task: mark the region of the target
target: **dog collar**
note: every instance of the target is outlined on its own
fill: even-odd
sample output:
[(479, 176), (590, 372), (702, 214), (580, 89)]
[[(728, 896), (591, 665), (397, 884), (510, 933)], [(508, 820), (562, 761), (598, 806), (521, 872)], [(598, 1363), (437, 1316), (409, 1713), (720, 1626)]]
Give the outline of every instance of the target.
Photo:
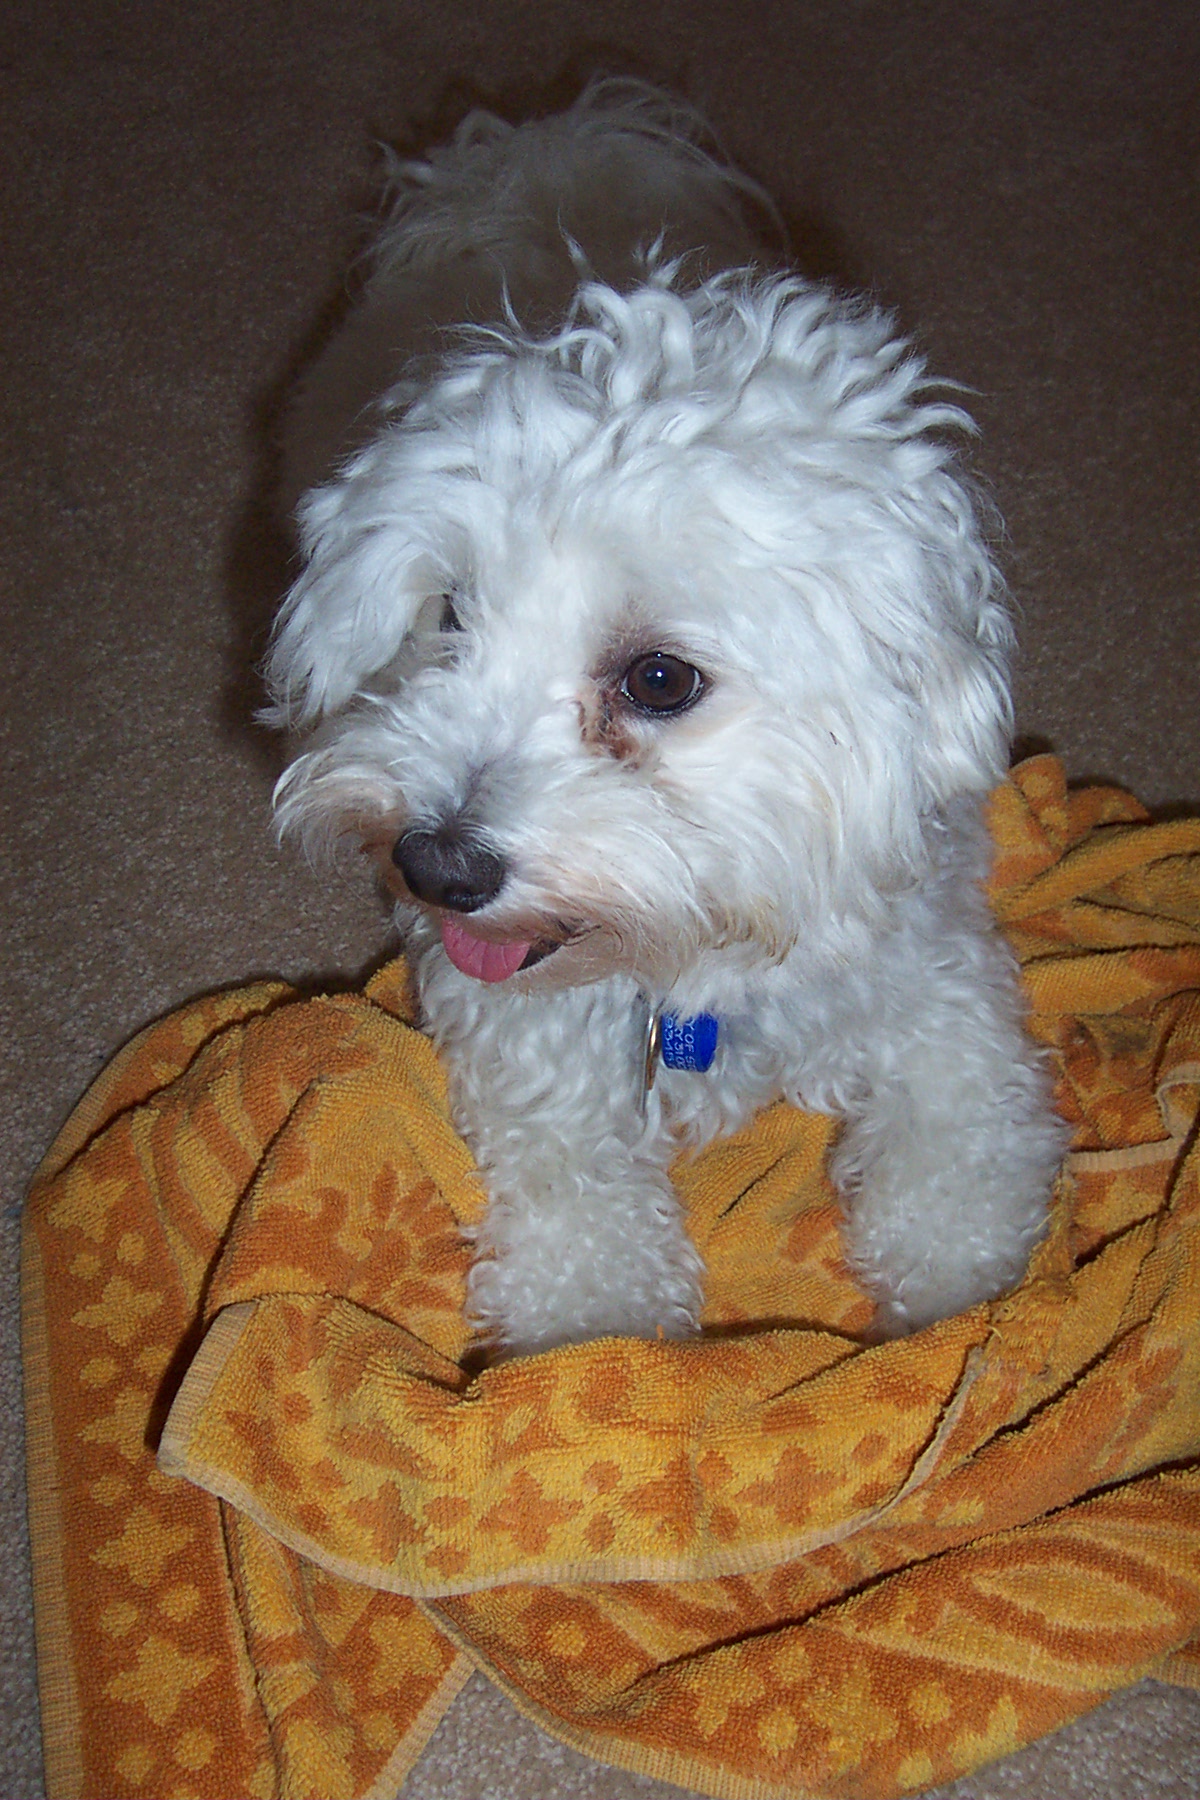
[(667, 1068), (697, 1072), (708, 1072), (714, 1060), (719, 1036), (719, 1021), (714, 1015), (703, 1012), (687, 1018), (651, 1008), (647, 1024), (642, 1089), (643, 1108), (654, 1082), (660, 1060)]

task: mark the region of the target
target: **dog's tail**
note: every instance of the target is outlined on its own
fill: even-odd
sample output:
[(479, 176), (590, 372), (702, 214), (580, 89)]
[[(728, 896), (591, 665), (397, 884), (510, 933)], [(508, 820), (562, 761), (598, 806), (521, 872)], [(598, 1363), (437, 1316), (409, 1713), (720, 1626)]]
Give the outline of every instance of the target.
[(569, 110), (514, 127), (489, 112), (471, 112), (450, 142), (420, 161), (391, 158), (392, 211), (375, 247), (375, 270), (385, 282), (402, 271), (411, 275), (466, 258), (485, 260), (501, 273), (519, 316), (524, 293), (594, 278), (619, 289), (644, 278), (648, 261), (683, 259), (697, 280), (716, 270), (764, 261), (763, 226), (784, 237), (777, 213), (762, 189), (723, 160), (704, 122), (690, 106), (642, 82), (621, 77), (594, 80)]
[(375, 241), (363, 290), (342, 327), (298, 381), (283, 433), (279, 496), (285, 513), (368, 438), (378, 423), (373, 408), (384, 394), (401, 399), (404, 378), (419, 382), (422, 358), (437, 359), (468, 325), (516, 324), (535, 335), (560, 328), (581, 281), (596, 280), (624, 292), (644, 282), (653, 264), (678, 264), (676, 280), (697, 283), (716, 270), (777, 261), (762, 243), (786, 238), (767, 195), (723, 161), (698, 115), (688, 106), (637, 80), (611, 78), (594, 81), (568, 111), (516, 127), (479, 110), (468, 115), (449, 144), (419, 161), (391, 157), (388, 215)]

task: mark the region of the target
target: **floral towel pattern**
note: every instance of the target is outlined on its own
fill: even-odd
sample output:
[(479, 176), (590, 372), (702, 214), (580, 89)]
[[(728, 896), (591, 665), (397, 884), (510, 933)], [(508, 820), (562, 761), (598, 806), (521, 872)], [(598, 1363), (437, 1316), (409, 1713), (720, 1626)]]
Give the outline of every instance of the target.
[(1155, 824), (1117, 789), (1068, 791), (1055, 761), (1035, 758), (995, 795), (993, 904), (1024, 965), (1034, 1029), (1053, 1052), (1074, 1137), (1048, 1236), (1018, 1291), (893, 1345), (866, 1345), (868, 1310), (841, 1263), (834, 1199), (822, 1172), (832, 1124), (781, 1106), (675, 1171), (708, 1272), (705, 1335), (690, 1344), (603, 1340), (472, 1373), (462, 1302), (468, 1226), (483, 1206), (477, 1173), (450, 1124), (437, 1058), (411, 1023), (402, 964), (388, 965), (362, 993), (309, 1000), (271, 983), (197, 1001), (141, 1034), (94, 1085), (46, 1159), (29, 1202), (24, 1283), (39, 1663), (51, 1795), (234, 1796), (294, 1800), (393, 1794), (473, 1664), (549, 1730), (592, 1755), (718, 1796), (890, 1796), (941, 1782), (1031, 1740), (1146, 1673), (1197, 1682), (1200, 1618), (1200, 821)]

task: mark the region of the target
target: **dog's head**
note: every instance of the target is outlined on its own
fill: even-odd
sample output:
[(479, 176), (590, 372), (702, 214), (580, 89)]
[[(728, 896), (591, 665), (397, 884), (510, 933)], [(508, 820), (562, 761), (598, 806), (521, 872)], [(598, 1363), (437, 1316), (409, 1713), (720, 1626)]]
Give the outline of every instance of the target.
[(269, 668), (277, 721), (313, 735), (277, 788), (279, 825), (317, 839), (352, 831), (375, 852), (396, 896), (438, 918), (450, 958), (470, 975), (559, 985), (624, 970), (662, 989), (713, 948), (752, 964), (801, 946), (838, 954), (895, 890), (920, 878), (930, 820), (960, 794), (985, 791), (1002, 772), (1010, 722), (1006, 667), (1010, 630), (971, 504), (938, 433), (967, 421), (936, 399), (885, 318), (794, 280), (727, 277), (680, 294), (665, 276), (628, 295), (585, 287), (573, 323), (552, 341), (501, 332), (464, 350), (301, 510), (306, 566), (282, 611)]

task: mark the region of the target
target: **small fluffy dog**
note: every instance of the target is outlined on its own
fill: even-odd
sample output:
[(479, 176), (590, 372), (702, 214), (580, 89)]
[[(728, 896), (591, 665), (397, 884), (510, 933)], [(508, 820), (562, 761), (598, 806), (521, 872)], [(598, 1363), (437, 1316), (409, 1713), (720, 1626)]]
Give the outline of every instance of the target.
[(428, 162), (396, 164), (396, 198), (356, 309), (306, 381), (291, 417), (287, 475), (298, 504), (305, 567), (282, 609), (269, 666), (274, 721), (307, 735), (276, 791), (279, 827), (317, 843), (351, 832), (375, 854), (393, 893), (426, 1024), (448, 1067), (454, 1113), (491, 1193), (469, 1282), (469, 1312), (487, 1342), (511, 1354), (609, 1334), (680, 1336), (697, 1331), (704, 1274), (667, 1171), (678, 1151), (736, 1129), (777, 1096), (845, 1121), (830, 1171), (845, 1205), (845, 1255), (876, 1303), (880, 1334), (907, 1332), (1009, 1288), (1024, 1272), (1064, 1144), (1042, 1059), (1024, 1034), (1017, 974), (979, 886), (989, 864), (982, 801), (1007, 766), (1009, 621), (974, 511), (942, 436), (969, 422), (937, 396), (886, 316), (773, 266), (751, 224), (762, 195), (709, 154), (693, 114), (636, 83), (602, 82), (562, 115), (516, 128), (477, 113)]

